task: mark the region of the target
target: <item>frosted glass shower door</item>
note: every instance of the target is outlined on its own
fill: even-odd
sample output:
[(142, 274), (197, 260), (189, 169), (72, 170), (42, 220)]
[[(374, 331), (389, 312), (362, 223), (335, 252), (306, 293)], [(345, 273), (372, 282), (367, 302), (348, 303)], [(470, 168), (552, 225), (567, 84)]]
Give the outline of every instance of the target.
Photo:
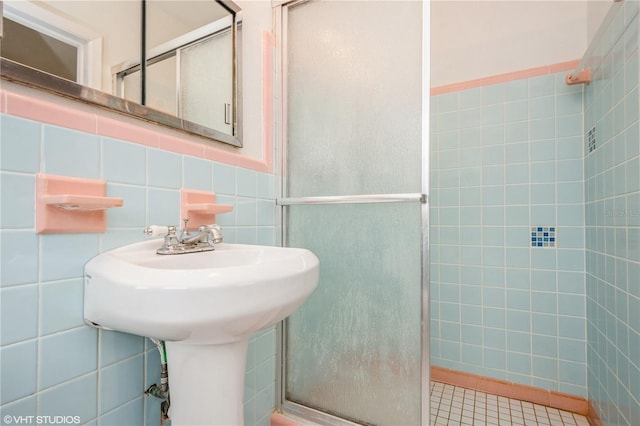
[[(286, 37), (285, 59), (287, 113), (285, 183), (283, 205), (284, 245), (309, 248), (320, 258), (320, 282), (314, 294), (285, 322), (284, 377), (285, 410), (293, 411), (303, 406), (362, 424), (389, 425), (421, 425), (421, 381), (422, 373), (421, 328), (423, 295), (422, 278), (422, 214), (421, 77), (421, 31), (422, 2), (384, 1), (330, 1), (310, 0), (283, 8), (283, 32)], [(362, 196), (372, 197), (362, 204)]]
[(287, 320), (286, 383), (286, 399), (357, 423), (382, 425), (420, 425), (420, 401), (421, 354), (420, 350), (421, 296), (420, 203), (402, 204), (381, 204), (288, 206), (289, 245), (311, 249), (320, 259), (320, 284), (308, 301)]

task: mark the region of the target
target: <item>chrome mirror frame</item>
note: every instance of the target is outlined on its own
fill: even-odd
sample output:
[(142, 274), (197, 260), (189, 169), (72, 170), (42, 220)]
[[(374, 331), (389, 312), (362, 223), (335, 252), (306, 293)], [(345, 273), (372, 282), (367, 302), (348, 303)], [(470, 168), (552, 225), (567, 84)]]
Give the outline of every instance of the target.
[[(103, 108), (138, 119), (158, 124), (184, 132), (227, 144), (237, 147), (242, 147), (242, 98), (241, 81), (242, 69), (241, 65), (242, 51), (242, 19), (241, 10), (232, 0), (215, 0), (233, 15), (232, 31), (233, 55), (232, 63), (234, 76), (232, 89), (233, 97), (233, 134), (227, 134), (216, 130), (143, 105), (139, 103), (124, 99), (96, 89), (49, 74), (4, 58), (0, 58), (0, 75), (1, 79), (52, 93), (57, 95)], [(0, 23), (2, 15), (1, 10), (2, 3), (0, 0)]]

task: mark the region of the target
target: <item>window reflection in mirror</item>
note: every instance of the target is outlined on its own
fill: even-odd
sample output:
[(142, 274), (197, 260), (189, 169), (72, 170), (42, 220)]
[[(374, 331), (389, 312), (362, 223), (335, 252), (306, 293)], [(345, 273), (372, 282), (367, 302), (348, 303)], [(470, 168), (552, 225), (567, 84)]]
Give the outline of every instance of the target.
[[(3, 21), (8, 28), (14, 26), (12, 22), (22, 27), (22, 32), (5, 31), (2, 40), (2, 56), (15, 61), (92, 88), (111, 93), (111, 82), (109, 74), (109, 64), (140, 53), (140, 36), (137, 30), (141, 18), (140, 7), (136, 7), (136, 2), (99, 0), (87, 2), (65, 0), (41, 2), (6, 0), (2, 3), (3, 9)], [(71, 46), (75, 49), (76, 56), (61, 53), (55, 46), (61, 44)], [(22, 56), (9, 55), (10, 45), (22, 51)], [(74, 69), (74, 73), (65, 73), (59, 72), (60, 67)], [(31, 34), (27, 39), (23, 35), (26, 30)], [(50, 66), (57, 63), (64, 65)]]
[[(233, 11), (240, 11), (232, 2), (225, 1), (226, 7), (216, 1), (188, 0), (145, 0), (146, 20), (142, 19), (142, 2), (97, 0), (89, 1), (57, 0), (42, 1), (6, 0), (2, 2), (4, 34), (1, 44), (2, 57), (129, 101), (131, 105), (110, 100), (106, 106), (134, 115), (139, 109), (133, 103), (143, 103), (152, 110), (145, 110), (138, 116), (168, 125), (239, 146), (239, 105), (235, 102), (239, 86), (234, 77), (238, 71), (236, 61)], [(23, 70), (29, 77), (21, 80), (21, 66), (8, 66), (4, 60), (2, 77), (40, 87), (40, 80), (50, 82), (51, 78), (38, 78), (38, 72)], [(87, 91), (72, 86), (66, 94), (81, 97)], [(98, 94), (84, 101), (97, 103), (104, 97)], [(141, 50), (143, 25), (146, 39), (146, 51)], [(147, 59), (143, 78), (140, 67), (142, 57)], [(44, 88), (59, 92), (60, 83)], [(4, 73), (8, 69), (12, 70), (9, 78)], [(26, 46), (28, 39), (34, 42)]]
[[(42, 33), (5, 17), (3, 24), (5, 41), (2, 45), (2, 56), (12, 60), (72, 81), (77, 82), (77, 71), (78, 47)], [(29, 45), (29, 49), (24, 49), (25, 45)]]

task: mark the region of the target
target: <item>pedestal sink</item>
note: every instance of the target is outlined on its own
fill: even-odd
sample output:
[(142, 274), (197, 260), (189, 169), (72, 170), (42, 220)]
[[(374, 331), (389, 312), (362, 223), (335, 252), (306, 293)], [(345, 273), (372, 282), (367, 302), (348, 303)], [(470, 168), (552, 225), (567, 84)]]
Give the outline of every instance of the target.
[(311, 294), (318, 282), (318, 260), (314, 254), (304, 249), (218, 243), (214, 251), (176, 255), (157, 255), (156, 250), (161, 244), (161, 240), (149, 240), (105, 252), (89, 261), (85, 267), (84, 317), (87, 322), (96, 326), (166, 341), (171, 403), (169, 414), (173, 426), (198, 425), (242, 425), (244, 378), (248, 337), (254, 332), (277, 323), (289, 315)]

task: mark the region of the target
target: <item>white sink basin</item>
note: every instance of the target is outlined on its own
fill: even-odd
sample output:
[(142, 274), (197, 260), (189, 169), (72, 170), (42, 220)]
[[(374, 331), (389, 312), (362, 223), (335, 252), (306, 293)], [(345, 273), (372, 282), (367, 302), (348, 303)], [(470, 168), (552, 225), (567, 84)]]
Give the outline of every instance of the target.
[[(171, 399), (170, 415), (174, 426), (185, 424), (242, 424), (242, 398), (247, 339), (252, 333), (281, 321), (298, 307), (317, 286), (320, 264), (314, 254), (304, 249), (218, 243), (214, 251), (175, 255), (157, 255), (156, 250), (163, 242), (157, 239), (133, 244), (103, 253), (89, 261), (85, 267), (85, 296), (84, 315), (87, 322), (97, 326), (166, 341)], [(211, 401), (219, 385), (219, 407), (213, 407)]]
[(162, 244), (157, 240), (150, 240), (106, 252), (89, 261), (85, 268), (85, 319), (100, 326), (129, 333), (156, 338), (167, 341), (184, 341), (209, 344), (230, 342), (281, 321), (298, 307), (315, 288), (318, 278), (318, 260), (310, 251), (302, 249), (230, 244), (219, 244), (214, 251), (176, 255), (159, 255), (154, 252)]

